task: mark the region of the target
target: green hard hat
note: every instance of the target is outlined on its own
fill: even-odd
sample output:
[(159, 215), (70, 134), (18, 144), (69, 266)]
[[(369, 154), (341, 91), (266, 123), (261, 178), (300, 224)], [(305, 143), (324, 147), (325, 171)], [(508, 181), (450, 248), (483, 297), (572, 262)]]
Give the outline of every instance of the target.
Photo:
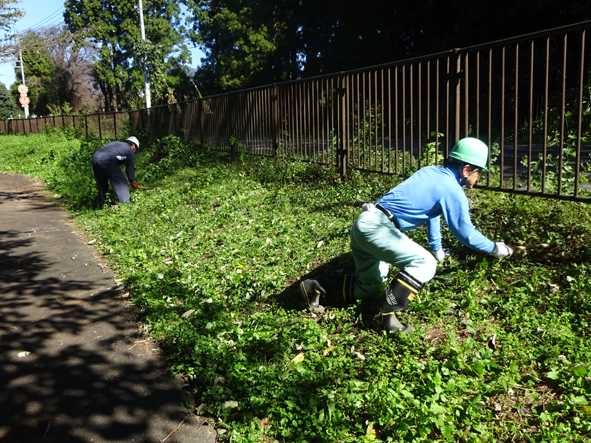
[(488, 149), (487, 145), (478, 139), (469, 137), (460, 140), (456, 143), (449, 155), (450, 158), (453, 158), (478, 167), (487, 171)]

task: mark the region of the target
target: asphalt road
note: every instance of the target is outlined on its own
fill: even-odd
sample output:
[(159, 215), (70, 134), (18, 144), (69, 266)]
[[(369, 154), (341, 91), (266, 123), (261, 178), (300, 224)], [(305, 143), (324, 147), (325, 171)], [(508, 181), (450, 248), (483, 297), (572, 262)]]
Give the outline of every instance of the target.
[(180, 381), (169, 376), (156, 344), (140, 332), (132, 316), (125, 289), (115, 287), (114, 274), (64, 212), (49, 200), (42, 185), (22, 176), (0, 173), (0, 441), (10, 443), (152, 442), (185, 443), (214, 443), (218, 437), (214, 429), (180, 404), (187, 400)]

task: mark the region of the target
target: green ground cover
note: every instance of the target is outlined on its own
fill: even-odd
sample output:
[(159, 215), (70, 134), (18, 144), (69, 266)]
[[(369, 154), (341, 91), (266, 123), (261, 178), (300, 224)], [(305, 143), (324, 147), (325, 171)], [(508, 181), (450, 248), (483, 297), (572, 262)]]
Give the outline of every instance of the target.
[[(375, 303), (369, 301), (316, 314), (303, 310), (297, 291), (298, 279), (331, 271), (353, 272), (348, 233), (364, 202), (374, 201), (400, 180), (393, 177), (352, 172), (350, 180), (343, 184), (331, 169), (319, 165), (243, 156), (231, 161), (228, 155), (170, 137), (150, 144), (144, 142), (138, 154), (137, 183), (149, 188), (132, 193), (132, 205), (109, 204), (102, 210), (93, 209), (95, 192), (89, 156), (105, 142), (75, 139), (70, 133), (24, 137), (3, 136), (0, 146), (0, 171), (30, 174), (45, 180), (110, 263), (130, 293), (140, 321), (165, 347), (175, 372), (185, 377), (194, 395), (194, 410), (210, 419), (224, 441), (249, 442), (467, 441), (584, 442), (591, 437), (590, 255), (589, 205), (476, 190), (468, 191), (474, 224), (488, 237), (514, 245), (566, 240), (556, 248), (517, 253), (501, 261), (478, 255), (459, 244), (443, 224), (444, 245), (452, 249), (452, 256), (438, 267), (438, 273), (402, 317), (418, 329), (410, 336), (395, 336), (370, 326)], [(419, 229), (409, 235), (426, 247), (426, 231)]]

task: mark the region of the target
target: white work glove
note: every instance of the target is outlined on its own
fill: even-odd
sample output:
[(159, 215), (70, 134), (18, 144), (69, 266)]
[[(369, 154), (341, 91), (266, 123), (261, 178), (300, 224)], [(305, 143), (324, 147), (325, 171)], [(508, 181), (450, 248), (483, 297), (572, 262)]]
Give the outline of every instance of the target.
[(496, 243), (495, 244), (495, 248), (492, 252), (491, 255), (497, 258), (509, 256), (513, 254), (513, 250), (507, 246), (504, 242), (498, 242)]
[(434, 255), (438, 262), (440, 262), (444, 260), (446, 256), (450, 255), (450, 254), (449, 250), (441, 248), (442, 249), (440, 249), (436, 251), (432, 251), (433, 256)]

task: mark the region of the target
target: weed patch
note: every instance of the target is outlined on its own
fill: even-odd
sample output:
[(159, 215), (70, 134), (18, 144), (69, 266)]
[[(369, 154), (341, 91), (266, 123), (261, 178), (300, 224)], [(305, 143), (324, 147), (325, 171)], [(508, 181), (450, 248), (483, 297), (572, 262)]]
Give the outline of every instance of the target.
[[(222, 440), (237, 442), (274, 441), (324, 442), (395, 441), (525, 441), (530, 442), (587, 441), (591, 433), (590, 394), (590, 246), (591, 225), (585, 204), (470, 190), (473, 223), (489, 238), (512, 245), (547, 243), (563, 237), (565, 242), (552, 249), (518, 252), (502, 261), (479, 255), (459, 244), (443, 224), (443, 243), (453, 254), (439, 266), (437, 275), (404, 314), (418, 330), (414, 335), (398, 337), (371, 329), (372, 300), (315, 314), (303, 310), (296, 287), (300, 278), (338, 270), (353, 272), (348, 233), (364, 202), (376, 200), (397, 182), (396, 178), (356, 172), (343, 184), (332, 169), (312, 164), (242, 156), (234, 161), (227, 154), (169, 137), (143, 146), (138, 153), (137, 183), (150, 189), (133, 192), (131, 205), (110, 205), (99, 211), (92, 208), (94, 192), (89, 155), (103, 144), (95, 140), (71, 140), (50, 138), (5, 137), (0, 153), (2, 171), (27, 173), (45, 179), (61, 197), (130, 291), (140, 321), (166, 348), (174, 371), (185, 378), (193, 394), (195, 410), (213, 420)], [(426, 232), (419, 228), (408, 235), (427, 247)]]

